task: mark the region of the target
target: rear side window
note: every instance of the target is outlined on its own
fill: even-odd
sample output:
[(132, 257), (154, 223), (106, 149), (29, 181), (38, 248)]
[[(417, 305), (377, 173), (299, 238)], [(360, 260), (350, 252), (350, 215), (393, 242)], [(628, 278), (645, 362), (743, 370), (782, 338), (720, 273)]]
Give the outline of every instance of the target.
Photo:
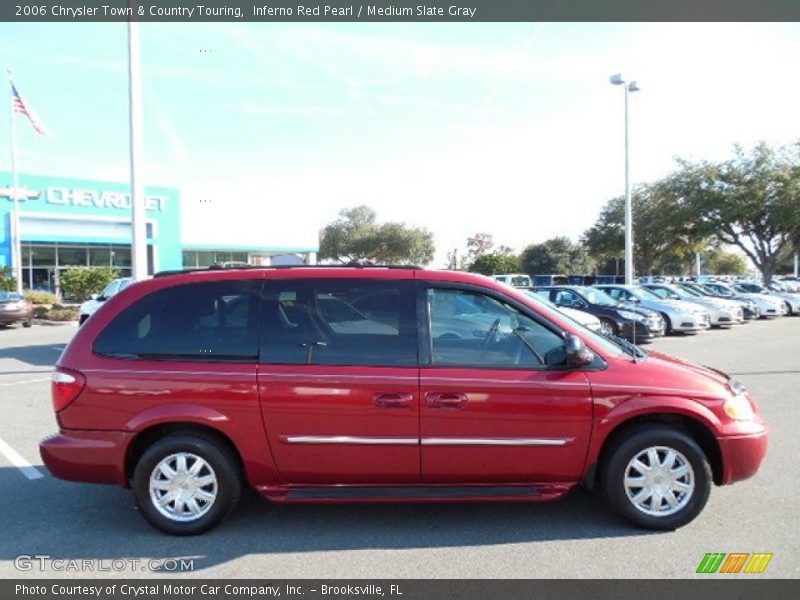
[(266, 282), (263, 302), (261, 362), (273, 364), (307, 364), (385, 366), (417, 366), (417, 325), (414, 287), (412, 281), (348, 280), (319, 280), (279, 280)]
[(158, 290), (142, 298), (119, 314), (100, 334), (94, 344), (94, 352), (106, 356), (128, 358), (221, 361), (256, 361), (258, 352), (259, 302), (261, 281), (227, 281), (187, 284)]

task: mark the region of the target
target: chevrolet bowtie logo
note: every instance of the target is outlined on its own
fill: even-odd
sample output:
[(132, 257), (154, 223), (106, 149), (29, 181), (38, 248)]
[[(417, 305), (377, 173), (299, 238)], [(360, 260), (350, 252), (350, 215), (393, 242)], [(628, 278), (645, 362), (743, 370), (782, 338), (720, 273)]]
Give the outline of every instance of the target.
[[(24, 186), (18, 186), (16, 189), (16, 197), (18, 201), (23, 201), (37, 199), (41, 196), (41, 191), (31, 189)], [(12, 202), (14, 198), (14, 190), (13, 186), (8, 186), (4, 187), (0, 187), (0, 198), (6, 198)]]

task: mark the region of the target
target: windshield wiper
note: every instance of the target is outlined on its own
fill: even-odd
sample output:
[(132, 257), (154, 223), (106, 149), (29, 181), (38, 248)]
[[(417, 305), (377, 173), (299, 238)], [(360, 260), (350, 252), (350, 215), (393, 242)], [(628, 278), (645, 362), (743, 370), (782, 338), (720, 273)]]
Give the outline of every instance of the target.
[(610, 334), (609, 338), (628, 354), (636, 358), (645, 358), (649, 355), (645, 350), (625, 339), (621, 337)]

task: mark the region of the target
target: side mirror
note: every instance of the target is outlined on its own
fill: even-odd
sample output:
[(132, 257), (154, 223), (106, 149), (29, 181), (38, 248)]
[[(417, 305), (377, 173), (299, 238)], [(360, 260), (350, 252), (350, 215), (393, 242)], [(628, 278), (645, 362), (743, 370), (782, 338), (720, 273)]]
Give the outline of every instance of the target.
[(567, 365), (571, 367), (581, 367), (590, 364), (594, 359), (594, 355), (592, 351), (586, 347), (582, 339), (573, 334), (569, 334), (566, 339), (565, 346)]

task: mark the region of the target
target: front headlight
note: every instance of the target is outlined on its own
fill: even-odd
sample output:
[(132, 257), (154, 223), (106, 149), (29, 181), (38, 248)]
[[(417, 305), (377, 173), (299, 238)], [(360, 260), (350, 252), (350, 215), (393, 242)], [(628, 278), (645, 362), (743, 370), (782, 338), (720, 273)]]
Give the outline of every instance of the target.
[(751, 404), (745, 394), (745, 386), (736, 380), (731, 378), (729, 384), (734, 395), (725, 401), (724, 408), (727, 415), (734, 420), (743, 421), (753, 420), (754, 416), (754, 412)]
[(645, 316), (634, 312), (623, 310), (619, 310), (618, 313), (621, 317), (630, 320), (637, 321), (637, 322), (645, 320)]

